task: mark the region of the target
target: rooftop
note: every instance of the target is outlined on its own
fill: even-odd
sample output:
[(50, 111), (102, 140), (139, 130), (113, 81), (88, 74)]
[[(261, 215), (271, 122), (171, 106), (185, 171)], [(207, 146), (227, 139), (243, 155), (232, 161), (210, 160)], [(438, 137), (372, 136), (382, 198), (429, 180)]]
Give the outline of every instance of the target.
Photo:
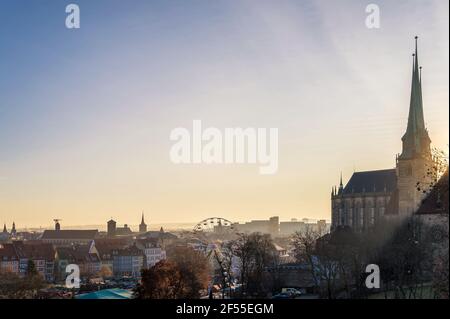
[(394, 169), (387, 169), (381, 170), (359, 172), (355, 172), (345, 187), (343, 193), (345, 194), (357, 193), (384, 192), (393, 192), (396, 188), (397, 181), (396, 170)]
[(107, 289), (94, 292), (91, 293), (81, 294), (75, 297), (77, 299), (132, 299), (133, 296), (131, 291), (122, 289), (114, 288), (116, 289)]
[(98, 230), (45, 230), (42, 236), (42, 239), (82, 239), (91, 240), (95, 238), (98, 234)]

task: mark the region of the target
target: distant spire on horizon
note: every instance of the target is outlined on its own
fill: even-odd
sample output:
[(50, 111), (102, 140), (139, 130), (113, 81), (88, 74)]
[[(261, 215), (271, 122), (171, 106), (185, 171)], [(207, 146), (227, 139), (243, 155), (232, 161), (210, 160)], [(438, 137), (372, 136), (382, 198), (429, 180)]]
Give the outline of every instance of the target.
[(142, 211), (141, 224), (140, 222), (139, 228), (139, 232), (142, 233), (147, 232), (147, 224), (145, 223), (144, 216), (144, 211)]

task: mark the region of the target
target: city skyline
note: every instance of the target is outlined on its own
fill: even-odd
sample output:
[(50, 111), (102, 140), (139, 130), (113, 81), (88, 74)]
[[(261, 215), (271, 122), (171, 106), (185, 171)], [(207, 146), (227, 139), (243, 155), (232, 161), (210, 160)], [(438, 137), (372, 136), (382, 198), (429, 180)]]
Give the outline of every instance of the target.
[[(147, 225), (149, 230), (159, 231), (161, 227), (165, 230), (170, 231), (192, 231), (195, 225), (201, 221), (193, 221), (191, 222), (175, 223), (177, 222), (169, 223), (154, 223), (148, 222)], [(46, 229), (54, 229), (55, 225), (55, 220), (53, 223), (43, 224), (36, 227), (27, 227), (27, 225), (15, 225), (17, 223), (9, 224), (1, 223), (2, 230), (5, 226), (7, 231), (10, 234), (13, 224), (14, 224), (16, 232), (29, 231), (34, 231), (41, 232)], [(61, 228), (67, 230), (96, 229), (100, 231), (107, 231), (107, 222), (100, 224), (89, 224), (89, 223), (77, 225), (66, 225), (63, 220), (58, 219), (61, 225)], [(321, 220), (304, 217), (305, 218), (299, 218), (291, 217), (293, 218), (280, 220), (280, 222), (291, 222), (316, 223)], [(121, 221), (116, 221), (119, 226), (127, 225), (133, 231), (138, 231), (140, 225), (135, 221), (131, 222)], [(260, 218), (262, 219), (242, 220), (231, 221), (234, 223), (243, 224), (256, 221), (261, 221), (266, 219)], [(323, 219), (328, 223), (330, 223), (331, 219)]]
[[(264, 219), (278, 215), (283, 221), (292, 218), (330, 219), (330, 191), (339, 181), (339, 171), (347, 182), (353, 172), (395, 167), (395, 155), (401, 152), (401, 138), (407, 126), (414, 35), (419, 35), (421, 64), (423, 68), (423, 95), (426, 125), (434, 146), (448, 152), (448, 3), (399, 1), (395, 3), (381, 2), (381, 29), (365, 28), (365, 4), (347, 0), (344, 7), (324, 1), (283, 1), (281, 5), (272, 1), (230, 3), (225, 1), (187, 5), (177, 0), (169, 6), (158, 0), (151, 4), (139, 1), (131, 8), (117, 1), (91, 3), (79, 0), (82, 22), (80, 30), (64, 29), (65, 6), (48, 2), (46, 6), (19, 1), (0, 4), (0, 34), (10, 49), (0, 61), (0, 94), (3, 98), (0, 120), (0, 223), (25, 225), (29, 228), (50, 225), (53, 218), (62, 218), (66, 225), (104, 224), (112, 215), (121, 224), (138, 222), (140, 213), (144, 209), (149, 224), (192, 223), (214, 215), (237, 221)], [(212, 127), (277, 127), (279, 131), (279, 171), (274, 176), (259, 176), (252, 165), (221, 165), (176, 166), (169, 159), (171, 129), (190, 126), (195, 118)]]

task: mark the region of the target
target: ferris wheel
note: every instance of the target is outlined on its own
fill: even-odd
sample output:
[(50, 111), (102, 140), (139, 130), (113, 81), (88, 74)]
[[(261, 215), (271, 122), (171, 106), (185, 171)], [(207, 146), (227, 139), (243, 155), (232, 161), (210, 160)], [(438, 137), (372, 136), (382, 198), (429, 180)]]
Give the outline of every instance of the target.
[(194, 229), (192, 230), (195, 232), (212, 232), (214, 229), (214, 227), (221, 226), (230, 227), (231, 230), (233, 228), (232, 223), (232, 222), (226, 219), (219, 217), (212, 217), (203, 220), (195, 225)]

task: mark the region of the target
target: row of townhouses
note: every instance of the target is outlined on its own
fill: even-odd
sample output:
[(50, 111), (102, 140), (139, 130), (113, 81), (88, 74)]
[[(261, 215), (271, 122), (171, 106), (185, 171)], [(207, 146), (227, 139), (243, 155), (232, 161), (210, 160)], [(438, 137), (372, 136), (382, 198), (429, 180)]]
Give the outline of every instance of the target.
[(88, 277), (100, 276), (105, 277), (139, 277), (142, 269), (151, 267), (161, 260), (166, 259), (166, 253), (158, 238), (130, 239), (98, 239), (83, 243), (66, 243), (66, 245), (56, 245), (43, 240), (29, 241), (16, 241), (0, 244), (0, 273), (11, 273), (21, 276), (26, 276), (31, 259), (40, 275), (50, 282), (63, 281), (67, 277), (66, 268), (69, 264), (75, 264), (79, 266), (81, 277)]

